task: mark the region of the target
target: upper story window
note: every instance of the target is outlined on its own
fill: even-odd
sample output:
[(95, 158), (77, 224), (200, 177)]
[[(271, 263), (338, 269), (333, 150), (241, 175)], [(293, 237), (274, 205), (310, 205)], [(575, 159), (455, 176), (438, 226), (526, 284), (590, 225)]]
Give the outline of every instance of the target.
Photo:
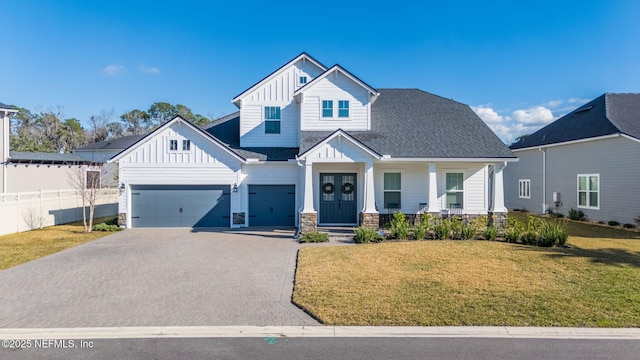
[(170, 140), (169, 143), (169, 150), (172, 151), (177, 151), (178, 149), (178, 140)]
[(280, 128), (281, 112), (281, 108), (276, 106), (264, 106), (265, 130), (265, 134), (280, 134)]
[(308, 80), (307, 76), (299, 76), (299, 85), (304, 85), (306, 84)]
[(333, 117), (333, 100), (323, 100), (322, 103), (322, 117), (326, 117), (331, 118)]
[(578, 207), (586, 208), (599, 209), (599, 174), (590, 174), (586, 175), (578, 175)]
[(182, 143), (182, 149), (183, 151), (187, 151), (190, 150), (190, 140), (183, 140)]
[(338, 116), (341, 117), (349, 117), (349, 101), (347, 100), (339, 100), (338, 103), (339, 104), (338, 111)]

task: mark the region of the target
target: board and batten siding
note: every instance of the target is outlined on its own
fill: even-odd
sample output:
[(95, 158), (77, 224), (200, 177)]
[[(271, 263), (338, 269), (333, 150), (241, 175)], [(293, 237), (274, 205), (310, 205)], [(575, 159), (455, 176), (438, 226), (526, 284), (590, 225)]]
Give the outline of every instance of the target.
[[(304, 91), (301, 106), (301, 130), (306, 131), (322, 131), (326, 130), (331, 131), (339, 128), (349, 131), (364, 131), (370, 129), (369, 110), (369, 92), (342, 74), (335, 72), (320, 80), (308, 90)], [(333, 100), (333, 118), (322, 118), (322, 100)], [(339, 103), (340, 100), (349, 100), (349, 117), (345, 118), (338, 117)]]
[[(510, 162), (504, 170), (504, 186), (505, 206), (509, 209), (526, 209), (532, 211), (539, 212), (543, 212), (543, 200), (542, 196), (543, 190), (542, 181), (543, 153), (537, 149), (518, 151), (513, 153), (519, 158), (519, 162)], [(530, 198), (519, 198), (519, 180), (530, 179)]]
[(547, 203), (553, 206), (552, 192), (560, 192), (562, 204), (557, 211), (566, 215), (570, 208), (578, 209), (577, 202), (577, 174), (599, 174), (600, 182), (599, 210), (580, 208), (589, 219), (603, 221), (615, 220), (621, 223), (635, 224), (633, 219), (640, 215), (640, 182), (640, 142), (621, 137), (612, 138), (547, 148)]
[[(241, 168), (241, 162), (230, 154), (220, 146), (193, 129), (178, 122), (138, 144), (134, 150), (119, 160), (119, 181), (125, 184), (129, 190), (131, 185), (233, 185), (238, 179), (238, 174)], [(129, 213), (130, 190), (120, 195), (119, 208), (119, 213)], [(171, 139), (178, 140), (178, 151), (169, 151), (169, 143)], [(182, 139), (191, 141), (190, 150), (182, 151)], [(232, 200), (232, 209), (240, 206)]]
[(318, 162), (353, 162), (372, 161), (372, 156), (361, 148), (355, 145), (352, 141), (347, 139), (340, 135), (338, 135), (325, 143), (306, 154), (306, 158), (315, 163)]
[[(299, 108), (292, 94), (300, 87), (299, 76), (307, 76), (307, 83), (320, 74), (322, 70), (312, 63), (301, 59), (287, 68), (282, 70), (272, 78), (244, 95), (241, 99), (240, 116), (241, 120), (240, 137), (241, 146), (246, 147), (298, 147), (299, 117)], [(265, 134), (264, 123), (264, 106), (281, 106), (281, 134)]]

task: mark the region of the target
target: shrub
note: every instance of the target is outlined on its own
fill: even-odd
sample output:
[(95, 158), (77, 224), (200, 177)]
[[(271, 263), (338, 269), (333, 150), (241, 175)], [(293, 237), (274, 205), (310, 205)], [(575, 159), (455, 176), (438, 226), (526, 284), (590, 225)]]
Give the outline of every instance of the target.
[(424, 239), (427, 233), (427, 226), (424, 224), (422, 223), (415, 227), (414, 227), (413, 231), (414, 237), (416, 240), (420, 240)]
[(395, 238), (403, 240), (407, 240), (409, 233), (409, 224), (407, 223), (405, 215), (401, 212), (394, 212), (390, 227), (392, 233)]
[(634, 228), (635, 228), (635, 225), (629, 223), (625, 223), (624, 225), (623, 223), (623, 228), (629, 229)]
[(516, 218), (510, 216), (507, 220), (507, 228), (505, 232), (505, 238), (507, 242), (511, 243), (515, 243), (519, 240), (521, 235), (524, 230), (524, 224)]
[(380, 242), (384, 240), (384, 237), (378, 233), (377, 229), (370, 227), (361, 226), (354, 229), (354, 241), (359, 244), (364, 243), (376, 242)]
[(537, 245), (544, 247), (550, 247), (556, 244), (562, 245), (565, 244), (568, 237), (568, 233), (563, 226), (556, 222), (544, 222), (540, 228), (538, 234)]
[(530, 230), (526, 230), (521, 234), (520, 238), (523, 244), (528, 245), (534, 245), (537, 243), (538, 235), (536, 231)]
[(582, 210), (576, 210), (572, 208), (571, 208), (568, 213), (568, 217), (572, 220), (584, 221), (586, 217)]
[(498, 228), (494, 226), (488, 226), (484, 229), (483, 233), (485, 240), (495, 241), (497, 237), (498, 233)]
[(465, 227), (460, 217), (456, 216), (453, 216), (449, 221), (450, 230), (451, 230), (450, 234), (450, 238), (453, 239), (461, 239), (463, 230)]
[(314, 232), (310, 232), (306, 233), (301, 236), (300, 235), (299, 242), (302, 243), (314, 243), (327, 242), (329, 241), (328, 234), (315, 231)]
[(488, 219), (487, 216), (479, 216), (471, 220), (471, 221), (469, 225), (473, 227), (478, 231), (480, 232), (484, 232), (485, 228), (486, 228), (488, 223)]
[(106, 223), (101, 223), (93, 226), (93, 230), (96, 231), (112, 232), (124, 230), (121, 228), (117, 225), (110, 225)]
[(118, 222), (118, 218), (116, 217), (114, 217), (104, 222), (105, 224), (110, 225), (119, 225)]
[(440, 240), (448, 239), (450, 235), (451, 231), (451, 227), (450, 222), (448, 219), (444, 219), (437, 221), (434, 226), (434, 233), (435, 239)]
[(609, 222), (608, 220), (608, 225), (611, 226), (619, 226), (620, 224), (620, 223), (614, 220), (610, 220)]
[(477, 229), (470, 225), (467, 225), (462, 227), (461, 234), (462, 239), (467, 240), (473, 239), (475, 235)]

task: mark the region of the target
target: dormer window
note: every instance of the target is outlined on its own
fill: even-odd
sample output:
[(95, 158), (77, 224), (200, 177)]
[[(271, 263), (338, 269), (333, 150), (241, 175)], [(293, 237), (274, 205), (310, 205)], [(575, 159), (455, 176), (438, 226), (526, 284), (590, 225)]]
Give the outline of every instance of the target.
[(301, 86), (306, 84), (308, 79), (307, 80), (307, 76), (299, 76), (299, 85), (301, 85)]
[(274, 106), (264, 106), (265, 128), (265, 134), (280, 134), (280, 130), (281, 108)]
[(323, 100), (322, 103), (322, 117), (328, 118), (332, 118), (333, 116), (333, 100)]

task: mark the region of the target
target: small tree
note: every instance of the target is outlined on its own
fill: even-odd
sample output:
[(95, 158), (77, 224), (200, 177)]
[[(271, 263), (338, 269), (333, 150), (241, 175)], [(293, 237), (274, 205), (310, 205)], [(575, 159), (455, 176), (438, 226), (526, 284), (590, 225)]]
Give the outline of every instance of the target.
[[(93, 228), (93, 220), (95, 211), (95, 207), (98, 201), (104, 194), (101, 187), (104, 176), (104, 172), (103, 168), (98, 166), (78, 165), (74, 165), (69, 169), (68, 176), (69, 183), (76, 192), (77, 195), (81, 197), (82, 203), (82, 207), (83, 223), (85, 232), (91, 232)], [(87, 215), (87, 209), (89, 213)]]

